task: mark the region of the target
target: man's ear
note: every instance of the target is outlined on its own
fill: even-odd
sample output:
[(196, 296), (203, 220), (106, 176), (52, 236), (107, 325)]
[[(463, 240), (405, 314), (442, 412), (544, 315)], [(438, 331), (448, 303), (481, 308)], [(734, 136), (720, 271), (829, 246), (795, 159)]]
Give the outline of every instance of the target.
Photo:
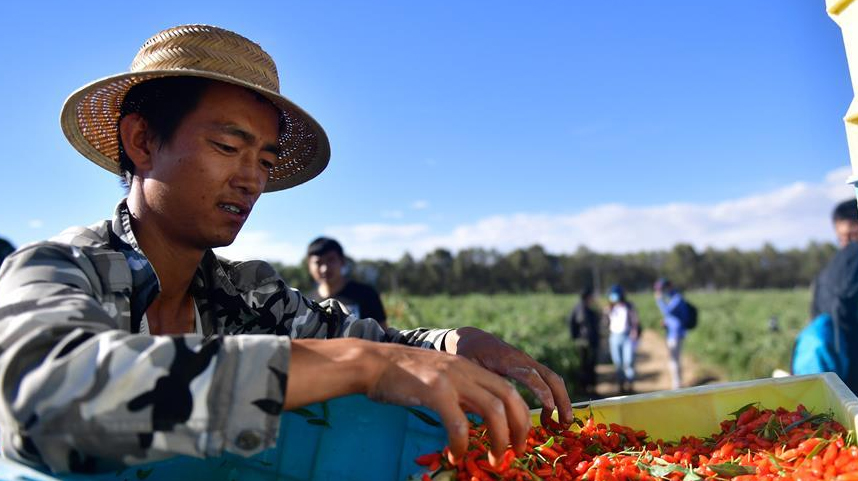
[(120, 120), (119, 126), (120, 136), (124, 150), (126, 154), (135, 166), (135, 173), (151, 170), (152, 166), (152, 162), (151, 153), (153, 136), (149, 129), (147, 121), (138, 113), (133, 113), (127, 115)]

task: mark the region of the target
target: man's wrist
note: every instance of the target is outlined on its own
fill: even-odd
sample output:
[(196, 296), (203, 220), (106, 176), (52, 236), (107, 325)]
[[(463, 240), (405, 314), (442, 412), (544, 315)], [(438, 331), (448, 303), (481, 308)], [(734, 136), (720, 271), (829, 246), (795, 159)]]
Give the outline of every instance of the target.
[(288, 409), (344, 395), (367, 393), (383, 369), (383, 357), (377, 351), (379, 344), (359, 339), (345, 338), (332, 340), (305, 339), (292, 341), (289, 379), (284, 407)]
[(379, 350), (380, 344), (361, 340), (349, 349), (344, 360), (349, 366), (353, 366), (353, 378), (355, 382), (352, 387), (353, 393), (366, 394), (376, 383), (384, 369), (386, 362), (385, 356), (382, 355)]

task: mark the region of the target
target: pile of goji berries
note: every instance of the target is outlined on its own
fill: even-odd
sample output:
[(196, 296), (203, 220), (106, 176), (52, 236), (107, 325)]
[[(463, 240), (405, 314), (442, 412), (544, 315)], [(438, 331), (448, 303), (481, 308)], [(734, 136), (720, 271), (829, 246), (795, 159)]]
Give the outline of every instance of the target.
[(802, 404), (792, 411), (782, 408), (776, 410), (760, 409), (757, 404), (750, 404), (733, 413), (734, 418), (721, 422), (721, 432), (705, 438), (689, 436), (674, 442), (648, 439), (646, 432), (615, 424), (596, 423), (592, 417), (567, 429), (536, 427), (530, 431), (525, 454), (518, 457), (508, 448), (498, 468), (488, 463), (489, 442), (484, 425), (472, 425), (468, 453), (455, 463), (448, 461), (448, 450), (419, 457), (416, 462), (427, 469), (422, 481), (429, 481), (436, 473), (451, 472), (456, 481), (523, 480), (585, 480), (589, 481), (650, 480), (663, 479), (689, 481), (720, 479), (739, 481), (762, 480), (815, 480), (858, 481), (858, 450), (854, 434), (832, 419), (830, 414), (810, 414)]

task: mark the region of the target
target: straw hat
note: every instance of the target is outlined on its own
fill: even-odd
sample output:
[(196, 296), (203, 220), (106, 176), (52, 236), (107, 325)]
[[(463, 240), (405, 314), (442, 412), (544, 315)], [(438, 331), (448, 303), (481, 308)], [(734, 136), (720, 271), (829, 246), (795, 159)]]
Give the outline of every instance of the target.
[(227, 82), (254, 90), (269, 100), (282, 111), (282, 127), (279, 139), (280, 153), (277, 164), (271, 171), (265, 192), (281, 190), (300, 184), (318, 175), (327, 165), (330, 155), (330, 147), (324, 130), (312, 117), (279, 93), (279, 82), (276, 67), (270, 56), (255, 43), (235, 33), (216, 27), (204, 25), (184, 25), (165, 30), (147, 40), (136, 55), (128, 72), (111, 76), (91, 83), (74, 92), (65, 102), (61, 115), (61, 126), (70, 143), (83, 155), (98, 165), (119, 175), (119, 148), (117, 128), (123, 98), (132, 86), (151, 79), (172, 76), (196, 76)]

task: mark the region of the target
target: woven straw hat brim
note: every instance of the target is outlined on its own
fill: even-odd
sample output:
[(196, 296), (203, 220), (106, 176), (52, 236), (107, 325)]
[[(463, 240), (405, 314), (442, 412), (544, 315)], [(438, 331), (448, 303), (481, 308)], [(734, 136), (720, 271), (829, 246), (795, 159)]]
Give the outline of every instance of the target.
[(191, 76), (207, 78), (245, 87), (261, 94), (276, 106), (287, 121), (282, 123), (287, 131), (280, 131), (280, 145), (282, 153), (277, 164), (272, 170), (264, 192), (269, 192), (287, 189), (312, 179), (325, 169), (330, 157), (330, 146), (326, 133), (317, 121), (290, 100), (278, 93), (230, 76), (208, 71), (184, 69), (173, 69), (122, 73), (94, 81), (71, 94), (65, 102), (60, 117), (61, 127), (68, 141), (84, 156), (104, 169), (119, 175), (117, 127), (123, 98), (131, 87), (151, 79), (173, 76)]

